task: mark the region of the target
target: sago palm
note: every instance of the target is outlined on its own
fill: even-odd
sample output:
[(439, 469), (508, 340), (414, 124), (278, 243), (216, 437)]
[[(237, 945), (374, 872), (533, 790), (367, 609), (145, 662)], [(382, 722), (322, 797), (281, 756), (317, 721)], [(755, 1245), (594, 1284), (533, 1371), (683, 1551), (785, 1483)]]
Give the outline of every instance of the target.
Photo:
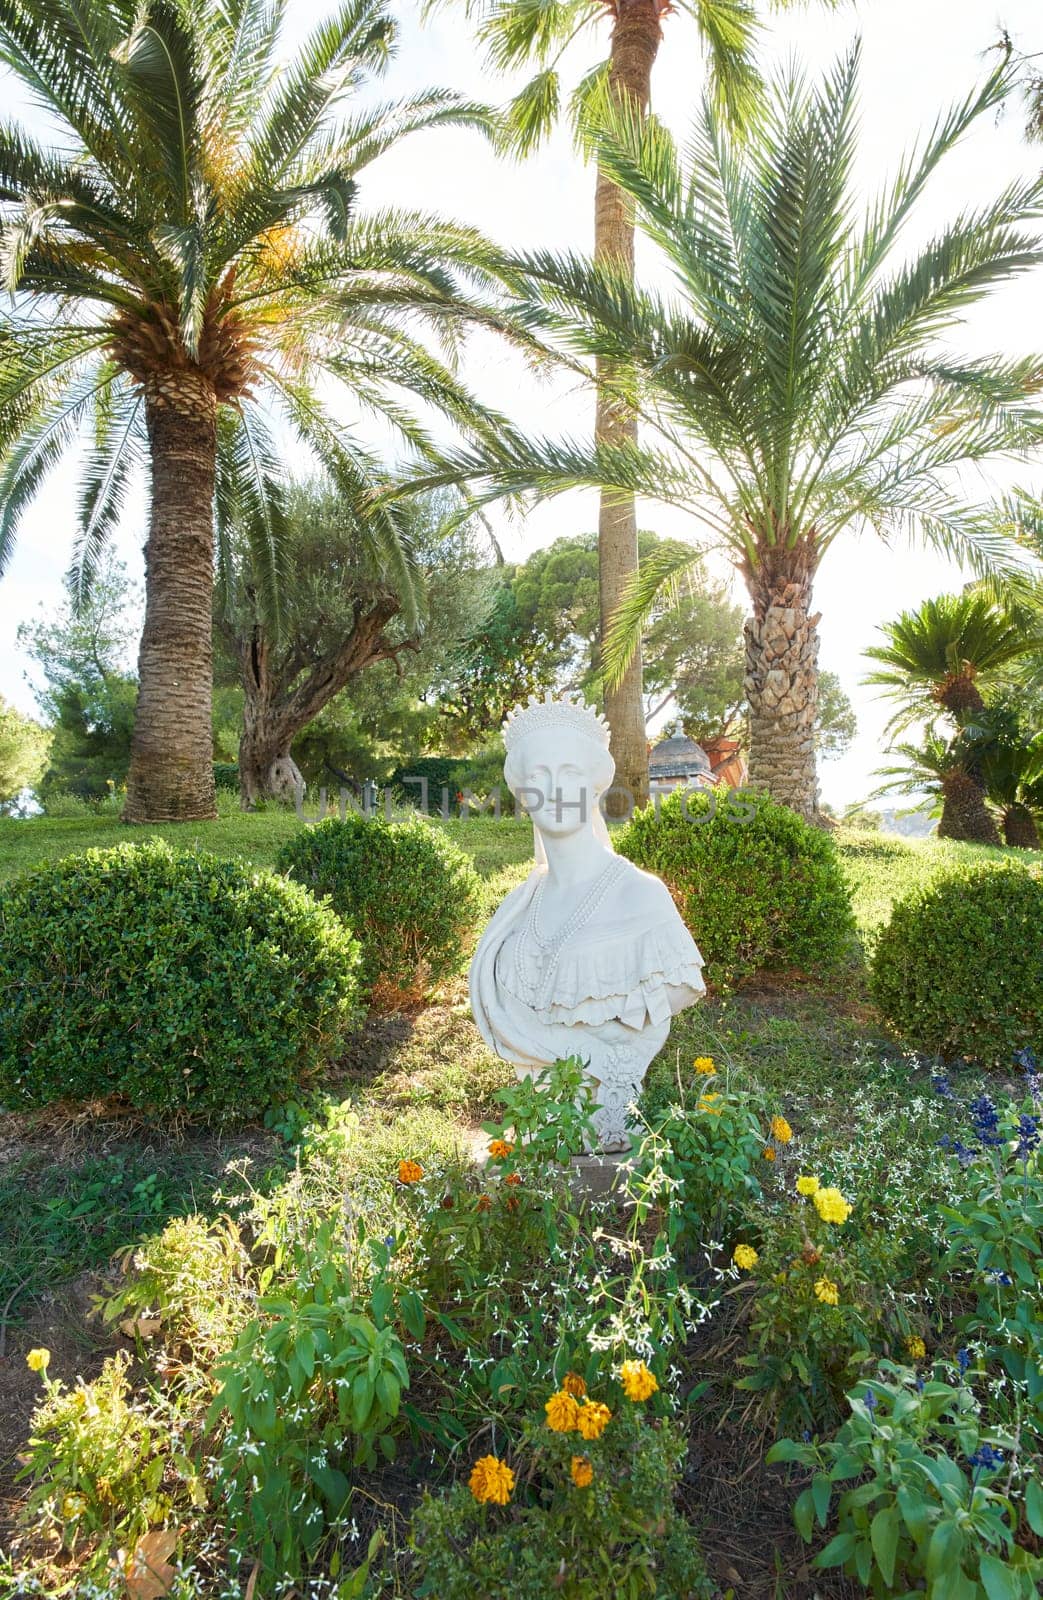
[[(759, 23), (751, 0), (579, 0), (430, 0), (429, 9), (459, 5), (474, 21), (489, 64), (498, 73), (534, 66), (537, 70), (507, 105), (504, 118), (507, 147), (525, 156), (547, 136), (567, 101), (569, 118), (580, 141), (584, 136), (584, 106), (603, 93), (641, 118), (649, 107), (653, 69), (663, 40), (664, 19), (687, 15), (695, 37), (672, 33), (675, 48), (689, 49), (694, 63), (701, 45), (706, 58), (708, 88), (725, 117), (736, 130), (749, 122), (760, 106), (762, 84), (753, 59)], [(647, 756), (640, 653), (636, 651), (621, 676), (605, 689), (605, 710), (619, 782), (643, 800), (648, 795)], [(601, 626), (603, 636), (638, 563), (638, 534), (634, 496), (602, 493), (599, 520), (599, 577)], [(633, 280), (636, 231), (633, 205), (599, 161), (594, 195), (593, 252), (595, 261), (609, 263)], [(636, 439), (636, 415), (611, 388), (611, 364), (599, 361), (595, 440), (611, 445)], [(591, 68), (566, 95), (562, 59), (577, 40), (590, 45)]]
[[(597, 137), (601, 165), (633, 199), (641, 225), (672, 271), (672, 296), (634, 290), (623, 275), (573, 255), (534, 254), (524, 261), (530, 285), (523, 311), (533, 323), (553, 328), (575, 357), (613, 362), (616, 390), (658, 437), (659, 448), (585, 447), (568, 441), (503, 449), (495, 460), (478, 451), (453, 452), (441, 472), (487, 479), (482, 494), (529, 486), (545, 494), (580, 485), (606, 485), (670, 502), (690, 513), (703, 534), (690, 559), (710, 545), (727, 552), (745, 580), (753, 606), (746, 631), (751, 780), (810, 818), (818, 814), (815, 748), (818, 636), (811, 591), (819, 562), (849, 528), (871, 528), (885, 537), (904, 527), (984, 568), (1015, 558), (1002, 511), (962, 500), (957, 469), (1030, 448), (1040, 436), (1040, 417), (1031, 404), (1041, 368), (1038, 360), (968, 359), (940, 346), (939, 339), (990, 288), (1043, 262), (1037, 221), (1043, 188), (1040, 177), (1014, 182), (984, 209), (963, 214), (928, 244), (907, 253), (902, 229), (945, 154), (1006, 92), (998, 76), (943, 118), (865, 216), (854, 193), (857, 50), (814, 90), (797, 78), (779, 85), (763, 120), (742, 143), (729, 132), (711, 101), (705, 101), (681, 155), (659, 122), (605, 110)], [(607, 652), (610, 670), (623, 670), (658, 595), (683, 581), (685, 559), (644, 567), (619, 609)], [(857, 565), (852, 558), (852, 604), (857, 603)]]
[(1043, 651), (1043, 634), (1028, 631), (985, 594), (967, 591), (925, 600), (916, 610), (904, 612), (893, 622), (881, 625), (887, 643), (867, 648), (865, 655), (879, 664), (879, 669), (866, 676), (865, 683), (883, 690), (898, 704), (890, 728), (899, 730), (942, 708), (958, 722), (983, 712), (985, 704), (977, 681), (1024, 656)]
[[(287, 0), (0, 0), (0, 56), (46, 113), (56, 134), (46, 147), (15, 123), (0, 125), (0, 277), (13, 299), (0, 327), (0, 564), (7, 559), (20, 515), (66, 446), (87, 438), (77, 559), (84, 574), (117, 518), (136, 463), (150, 467), (151, 498), (146, 553), (146, 609), (139, 661), (139, 696), (125, 815), (130, 821), (208, 817), (215, 811), (211, 767), (211, 618), (215, 496), (219, 526), (245, 518), (275, 611), (282, 507), (276, 437), (289, 428), (320, 459), (345, 498), (364, 498), (374, 475), (373, 462), (330, 405), (338, 389), (356, 412), (375, 411), (421, 450), (427, 441), (411, 402), (429, 403), (476, 436), (489, 420), (425, 339), (425, 329), (451, 345), (463, 321), (485, 319), (481, 240), (472, 232), (424, 215), (356, 211), (358, 174), (402, 135), (439, 124), (484, 121), (484, 113), (439, 90), (396, 103), (344, 110), (346, 100), (385, 66), (396, 27), (381, 0), (345, 0), (285, 62), (279, 37)], [(383, 561), (408, 581), (408, 557), (386, 511), (364, 525)]]
[(906, 742), (896, 743), (891, 753), (900, 758), (899, 763), (878, 769), (876, 775), (886, 780), (870, 798), (875, 799), (895, 793), (917, 796), (926, 793), (936, 797), (941, 810), (937, 831), (939, 837), (999, 847), (1000, 837), (994, 821), (983, 805), (980, 781), (970, 775), (969, 768), (980, 766), (984, 741), (971, 730), (962, 729), (949, 738), (930, 727), (919, 746)]

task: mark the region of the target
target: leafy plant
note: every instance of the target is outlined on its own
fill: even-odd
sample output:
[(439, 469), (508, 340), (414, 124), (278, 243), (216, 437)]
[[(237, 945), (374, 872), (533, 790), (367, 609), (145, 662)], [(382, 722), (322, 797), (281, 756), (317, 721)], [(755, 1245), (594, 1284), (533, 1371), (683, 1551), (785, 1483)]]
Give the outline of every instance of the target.
[(478, 1592), (487, 1600), (543, 1600), (556, 1593), (568, 1600), (600, 1600), (607, 1594), (665, 1600), (691, 1600), (710, 1593), (695, 1539), (672, 1505), (684, 1445), (680, 1433), (669, 1423), (648, 1420), (639, 1404), (618, 1401), (598, 1437), (587, 1438), (575, 1430), (551, 1431), (545, 1419), (528, 1421), (503, 1483), (508, 1503), (482, 1502), (483, 1480), (472, 1471), (471, 1488), (459, 1485), (443, 1498), (426, 1498), (412, 1519), (411, 1538), (420, 1584), (417, 1593), (443, 1600), (469, 1600)]
[(1038, 1047), (1043, 1037), (1043, 877), (1038, 870), (1014, 865), (971, 863), (936, 879), (930, 886), (896, 902), (875, 947), (871, 972), (872, 992), (885, 1017), (912, 1047), (944, 1056), (970, 1056), (991, 1067), (1009, 1062), (1015, 1050)]
[(965, 1337), (977, 1345), (986, 1364), (998, 1363), (1008, 1381), (991, 1384), (993, 1409), (1005, 1412), (1008, 1425), (1035, 1437), (1038, 1447), (1043, 1447), (1043, 1320), (1038, 1293), (1043, 1242), (1043, 1170), (1040, 1128), (1040, 1077), (1034, 1069), (1027, 1074), (1035, 1093), (1020, 1106), (1010, 1101), (1001, 1110), (982, 1094), (968, 1108), (977, 1154), (972, 1156), (973, 1147), (954, 1140), (954, 1157), (966, 1165), (973, 1182), (965, 1204), (942, 1208), (947, 1249), (939, 1268), (974, 1287), (976, 1305), (957, 1324)]
[[(259, 1298), (256, 1315), (241, 1330), (232, 1349), (216, 1363), (218, 1389), (207, 1415), (208, 1428), (227, 1413), (218, 1456), (217, 1480), (240, 1557), (256, 1549), (267, 1572), (298, 1570), (301, 1560), (311, 1560), (351, 1503), (353, 1468), (375, 1466), (378, 1452), (388, 1460), (395, 1454), (392, 1430), (410, 1376), (396, 1331), (358, 1309), (356, 1298), (344, 1289), (340, 1270), (327, 1260), (325, 1269), (298, 1279), (289, 1292)], [(313, 1265), (319, 1262), (332, 1244), (329, 1224), (322, 1224), (308, 1244)]]
[(55, 1530), (66, 1548), (101, 1536), (105, 1550), (114, 1538), (130, 1539), (166, 1522), (174, 1513), (207, 1504), (203, 1483), (183, 1435), (183, 1424), (174, 1405), (155, 1394), (147, 1399), (133, 1392), (127, 1379), (131, 1356), (125, 1350), (106, 1360), (97, 1379), (70, 1387), (48, 1376), (49, 1351), (30, 1351), (29, 1364), (38, 1366), (47, 1393), (33, 1414), (28, 1446), (28, 1461), (17, 1476), (33, 1480), (23, 1513), (27, 1527)]
[[(835, 1186), (818, 1186), (814, 1194), (795, 1195), (791, 1204), (758, 1214), (752, 1231), (757, 1241), (754, 1263), (745, 1266), (738, 1246), (733, 1260), (757, 1287), (746, 1328), (748, 1347), (738, 1364), (745, 1370), (736, 1387), (759, 1395), (782, 1425), (820, 1428), (842, 1416), (845, 1392), (873, 1358), (912, 1333), (896, 1287), (897, 1271), (905, 1246), (893, 1226), (872, 1226), (858, 1218), (845, 1222), (844, 1213), (852, 1209)], [(797, 1180), (809, 1187), (818, 1181), (809, 1176)], [(830, 1196), (830, 1205), (817, 1203)]]
[(361, 977), (369, 991), (378, 985), (394, 993), (423, 993), (458, 968), (477, 908), (478, 881), (467, 857), (438, 830), (417, 817), (395, 823), (354, 814), (342, 819), (330, 818), (299, 832), (280, 849), (276, 865), (319, 895), (329, 896), (333, 907), (361, 941)]
[(823, 1444), (781, 1440), (768, 1452), (768, 1462), (796, 1462), (813, 1471), (812, 1483), (797, 1499), (793, 1518), (806, 1543), (827, 1526), (837, 1486), (842, 1484), (835, 1510), (839, 1530), (813, 1561), (819, 1569), (840, 1568), (877, 1596), (924, 1594), (931, 1600), (1034, 1600), (1043, 1571), (1043, 1560), (1015, 1541), (1021, 1528), (1043, 1536), (1043, 1494), (1035, 1477), (1027, 1479), (1023, 1524), (1007, 1484), (999, 1482), (1010, 1440), (982, 1430), (971, 1390), (935, 1379), (924, 1381), (908, 1369), (883, 1361), (881, 1377), (855, 1390), (849, 1398), (852, 1415), (834, 1439)]
[(117, 1094), (134, 1106), (159, 1111), (183, 1108), (227, 1121), (263, 1110), (321, 1063), (350, 1020), (356, 990), (357, 944), (337, 918), (299, 886), (204, 852), (179, 851), (158, 839), (89, 852), (37, 869), (0, 890), (0, 1100), (12, 1107)]
[(757, 972), (798, 968), (806, 972), (835, 968), (847, 955), (854, 927), (843, 876), (832, 839), (765, 795), (729, 793), (723, 800), (703, 792), (674, 793), (657, 805), (637, 812), (615, 841), (618, 852), (665, 879), (704, 956), (708, 978), (717, 989), (729, 988)]
[(483, 1130), (501, 1143), (510, 1134), (516, 1163), (539, 1166), (549, 1164), (567, 1165), (571, 1157), (593, 1147), (597, 1138), (592, 1119), (596, 1104), (596, 1095), (581, 1058), (574, 1056), (553, 1063), (545, 1069), (528, 1074), (494, 1092), (494, 1098), (503, 1110), (502, 1122), (483, 1122)]

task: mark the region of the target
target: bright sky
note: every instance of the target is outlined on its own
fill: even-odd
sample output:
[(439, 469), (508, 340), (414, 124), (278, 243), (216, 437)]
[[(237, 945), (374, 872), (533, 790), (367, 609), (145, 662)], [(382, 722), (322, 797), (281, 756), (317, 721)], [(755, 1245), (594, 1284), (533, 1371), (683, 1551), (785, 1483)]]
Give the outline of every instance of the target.
[[(1024, 51), (1043, 50), (1038, 0), (1003, 0), (999, 12), (977, 0), (861, 0), (831, 15), (813, 5), (773, 17), (766, 54), (770, 62), (798, 57), (812, 74), (826, 67), (857, 33), (863, 39), (861, 186), (873, 195), (906, 151), (952, 101), (964, 97), (988, 70), (987, 52), (1004, 23)], [(490, 235), (513, 246), (590, 249), (593, 174), (578, 161), (564, 132), (537, 157), (522, 165), (499, 163), (477, 135), (448, 130), (414, 137), (369, 171), (362, 191), (362, 205), (418, 207), (479, 225)], [(851, 536), (830, 551), (817, 582), (823, 666), (838, 673), (859, 714), (859, 736), (848, 756), (822, 769), (823, 798), (840, 808), (871, 790), (886, 710), (859, 685), (866, 668), (861, 653), (875, 639), (878, 624), (923, 598), (959, 585), (960, 571), (925, 550), (902, 546), (888, 552), (871, 538)], [(15, 641), (16, 625), (42, 605), (51, 610), (61, 598), (61, 578), (69, 560), (75, 511), (75, 474), (66, 466), (52, 476), (23, 522), (19, 549), (0, 585), (0, 693), (30, 712), (35, 703)], [(1016, 107), (999, 119), (985, 119), (938, 173), (921, 212), (925, 234), (933, 232), (959, 209), (984, 203), (1016, 175), (1038, 170), (1043, 152), (1026, 144)], [(422, 30), (414, 3), (404, 4), (401, 50), (379, 92), (388, 96), (431, 85), (448, 85), (476, 98), (497, 99), (503, 91), (486, 75), (459, 10), (446, 10)], [(533, 429), (576, 433), (593, 421), (593, 403), (559, 381), (538, 385), (520, 374), (515, 360), (483, 338), (467, 353), (465, 373), (487, 398)], [(1042, 283), (1037, 276), (1008, 286), (970, 314), (961, 344), (970, 353), (1025, 352), (1043, 345), (1039, 312)], [(691, 24), (680, 14), (668, 18), (654, 85), (654, 109), (682, 135), (702, 78)], [(500, 533), (508, 556), (518, 557), (562, 534), (581, 532), (596, 524), (596, 496), (576, 493), (536, 510), (523, 525), (501, 522)], [(135, 578), (143, 571), (144, 501), (137, 497), (118, 532), (117, 547)], [(697, 530), (677, 514), (651, 504), (640, 507), (640, 525), (674, 536), (695, 537)], [(289, 0), (291, 32), (304, 33), (323, 9), (307, 0)], [(578, 74), (599, 57), (589, 43), (574, 55)]]

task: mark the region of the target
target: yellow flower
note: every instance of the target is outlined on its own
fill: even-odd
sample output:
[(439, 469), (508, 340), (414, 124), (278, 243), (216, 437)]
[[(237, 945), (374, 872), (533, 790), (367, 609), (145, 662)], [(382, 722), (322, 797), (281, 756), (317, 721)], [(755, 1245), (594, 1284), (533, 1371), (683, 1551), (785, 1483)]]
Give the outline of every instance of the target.
[(720, 1103), (722, 1096), (713, 1092), (704, 1096), (698, 1101), (697, 1110), (710, 1115), (720, 1115), (722, 1107)]
[(621, 1366), (620, 1377), (627, 1399), (640, 1402), (646, 1400), (659, 1389), (658, 1381), (643, 1362), (635, 1361), (625, 1361)]
[(763, 1150), (763, 1159), (770, 1162), (774, 1162), (776, 1159), (776, 1150), (770, 1145)]
[(86, 1497), (77, 1493), (70, 1493), (63, 1498), (61, 1506), (62, 1516), (66, 1521), (70, 1521), (81, 1515), (87, 1508), (88, 1503)]
[(404, 1160), (399, 1162), (398, 1177), (401, 1184), (410, 1185), (419, 1182), (424, 1174), (424, 1170), (418, 1162), (410, 1160)]
[(919, 1360), (924, 1358), (926, 1354), (926, 1348), (923, 1338), (913, 1335), (906, 1338), (905, 1343), (906, 1350), (911, 1359), (915, 1360)]
[(716, 1071), (712, 1057), (706, 1056), (698, 1056), (693, 1063), (694, 1071), (698, 1074), (707, 1076), (714, 1075)]
[(514, 1149), (514, 1144), (500, 1139), (493, 1139), (489, 1146), (489, 1154), (491, 1158), (499, 1160), (508, 1158), (512, 1153)]
[(593, 1441), (598, 1439), (611, 1419), (611, 1413), (608, 1407), (599, 1402), (586, 1401), (578, 1409), (577, 1430), (586, 1441)]
[(577, 1430), (580, 1410), (575, 1398), (563, 1389), (555, 1393), (545, 1404), (546, 1421), (548, 1428), (553, 1431), (566, 1433)]
[(834, 1187), (818, 1188), (813, 1197), (815, 1206), (821, 1219), (827, 1223), (844, 1224), (852, 1209), (839, 1190)]
[(780, 1115), (772, 1116), (770, 1127), (771, 1136), (778, 1144), (785, 1144), (791, 1141), (793, 1136), (791, 1127), (786, 1119)]
[(579, 1488), (585, 1488), (591, 1484), (594, 1474), (592, 1464), (586, 1456), (573, 1455), (571, 1459), (570, 1471), (573, 1483)]
[(44, 1347), (37, 1347), (29, 1351), (26, 1357), (27, 1364), (33, 1372), (44, 1372), (50, 1362), (50, 1351)]
[(469, 1486), (474, 1499), (480, 1503), (508, 1504), (515, 1482), (514, 1473), (506, 1464), (494, 1455), (487, 1455), (476, 1462), (470, 1475)]
[(587, 1385), (582, 1376), (573, 1372), (567, 1372), (562, 1381), (562, 1391), (578, 1399), (582, 1398), (587, 1393)]
[(753, 1269), (759, 1259), (757, 1251), (751, 1246), (747, 1244), (738, 1244), (733, 1253), (733, 1261), (741, 1270), (748, 1271)]
[(814, 1285), (814, 1292), (819, 1301), (825, 1304), (835, 1306), (839, 1304), (839, 1292), (837, 1284), (831, 1280), (823, 1277), (816, 1281)]
[(820, 1188), (819, 1178), (812, 1176), (802, 1175), (797, 1178), (796, 1183), (797, 1192), (804, 1197), (814, 1196)]

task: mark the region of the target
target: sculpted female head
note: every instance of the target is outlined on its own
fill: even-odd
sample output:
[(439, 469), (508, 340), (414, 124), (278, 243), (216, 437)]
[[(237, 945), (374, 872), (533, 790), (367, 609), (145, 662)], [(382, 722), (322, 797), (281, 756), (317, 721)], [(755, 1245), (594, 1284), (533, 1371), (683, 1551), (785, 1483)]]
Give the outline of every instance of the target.
[(507, 722), (504, 735), (507, 752), (504, 773), (506, 783), (539, 831), (559, 835), (575, 832), (592, 822), (601, 797), (611, 785), (615, 767), (608, 746), (608, 730), (602, 720), (578, 698), (556, 701), (549, 699), (518, 708)]

